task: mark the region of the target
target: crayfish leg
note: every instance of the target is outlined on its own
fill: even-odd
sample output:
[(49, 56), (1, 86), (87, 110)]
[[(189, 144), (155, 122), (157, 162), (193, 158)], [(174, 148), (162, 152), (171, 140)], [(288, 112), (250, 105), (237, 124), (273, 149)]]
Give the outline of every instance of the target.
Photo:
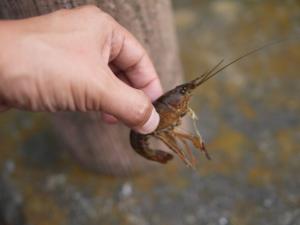
[(195, 112), (189, 107), (188, 110), (188, 114), (191, 118), (193, 123), (193, 126), (194, 130), (201, 140), (202, 141), (203, 141), (202, 137), (197, 127), (196, 120), (198, 120), (198, 118)]
[(195, 147), (199, 149), (204, 152), (205, 155), (208, 160), (211, 160), (211, 158), (205, 147), (204, 143), (201, 137), (201, 135), (195, 135), (197, 136), (193, 135), (184, 133), (176, 131), (173, 131), (174, 134), (178, 137), (184, 138), (191, 141)]
[(189, 106), (188, 108), (188, 115), (194, 120), (198, 120), (198, 118), (196, 114), (193, 110), (193, 108), (192, 110)]
[(156, 137), (158, 138), (167, 146), (174, 152), (178, 155), (181, 160), (188, 166), (193, 167), (193, 165), (188, 159), (182, 151), (178, 145), (175, 138), (170, 135), (170, 133), (168, 133), (164, 132), (164, 133), (157, 134)]
[[(186, 141), (184, 139), (180, 138), (179, 139), (183, 144), (188, 155), (188, 156), (187, 158), (184, 152), (185, 151), (180, 151), (183, 152), (185, 159), (187, 165), (195, 169), (195, 164), (196, 164), (195, 162), (196, 160)], [(174, 143), (178, 146), (177, 143), (176, 138), (178, 138), (174, 132), (169, 132), (168, 134), (170, 138), (171, 139), (172, 139)], [(179, 149), (181, 148), (179, 147), (178, 147)]]
[[(192, 119), (193, 123), (193, 127), (196, 134), (200, 142), (201, 143), (198, 143), (190, 139), (193, 143), (195, 147), (199, 148), (200, 150), (204, 152), (207, 159), (211, 160), (211, 158), (205, 147), (204, 141), (198, 129), (196, 124), (196, 120), (198, 120), (198, 118), (195, 112), (189, 107), (188, 108), (188, 113)], [(190, 136), (191, 135), (185, 134), (188, 139)], [(194, 139), (194, 136), (193, 137)]]
[(179, 139), (183, 144), (189, 156), (189, 157), (191, 160), (192, 167), (195, 168), (196, 163), (196, 159), (192, 152), (192, 151), (189, 146), (186, 140), (182, 138), (179, 138)]

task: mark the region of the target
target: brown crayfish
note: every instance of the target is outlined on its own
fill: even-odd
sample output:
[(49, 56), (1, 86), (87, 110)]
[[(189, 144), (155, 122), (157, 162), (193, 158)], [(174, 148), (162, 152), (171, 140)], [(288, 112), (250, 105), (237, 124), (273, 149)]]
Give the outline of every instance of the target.
[[(221, 61), (209, 71), (191, 81), (178, 86), (167, 92), (155, 101), (153, 104), (160, 116), (160, 122), (156, 130), (152, 133), (146, 135), (138, 133), (132, 130), (130, 133), (130, 144), (137, 153), (150, 160), (156, 161), (164, 164), (173, 158), (173, 155), (165, 151), (150, 149), (148, 141), (149, 137), (154, 137), (160, 140), (175, 153), (176, 153), (183, 162), (188, 166), (195, 167), (195, 159), (189, 146), (188, 141), (192, 143), (195, 148), (201, 150), (205, 155), (207, 159), (211, 159), (205, 147), (204, 142), (200, 134), (197, 130), (195, 124), (196, 115), (188, 105), (191, 97), (194, 90), (209, 79), (232, 64), (251, 54), (260, 50), (263, 48), (276, 43), (270, 43), (261, 47), (251, 51), (241, 56), (218, 69), (218, 67), (222, 64), (223, 60)], [(195, 135), (179, 131), (175, 128), (181, 124), (181, 118), (187, 114), (189, 114), (193, 120), (196, 133)], [(186, 152), (182, 150), (181, 145), (185, 148)], [(180, 146), (177, 140), (182, 141)]]

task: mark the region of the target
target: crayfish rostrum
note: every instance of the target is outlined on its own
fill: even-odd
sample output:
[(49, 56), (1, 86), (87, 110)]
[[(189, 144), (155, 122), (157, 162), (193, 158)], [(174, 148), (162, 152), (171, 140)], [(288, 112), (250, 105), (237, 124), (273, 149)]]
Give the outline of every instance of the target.
[[(131, 145), (136, 152), (147, 159), (159, 162), (164, 164), (173, 158), (173, 155), (165, 151), (152, 149), (149, 147), (148, 138), (153, 137), (157, 138), (160, 140), (176, 154), (186, 165), (195, 168), (195, 159), (189, 146), (188, 141), (192, 143), (195, 148), (201, 150), (205, 155), (207, 159), (211, 159), (206, 149), (202, 138), (195, 125), (196, 115), (188, 105), (191, 97), (194, 90), (209, 79), (230, 65), (249, 55), (275, 43), (270, 43), (247, 53), (239, 57), (218, 69), (218, 67), (222, 64), (223, 60), (221, 61), (209, 71), (205, 73), (193, 80), (184, 84), (180, 85), (169, 91), (156, 100), (153, 104), (160, 116), (160, 122), (156, 130), (152, 133), (146, 135), (144, 134), (140, 134), (132, 130), (130, 133), (130, 141)], [(190, 134), (185, 132), (179, 131), (176, 127), (180, 125), (182, 117), (187, 114), (189, 114), (193, 120), (196, 134)], [(185, 148), (185, 151), (181, 148)]]

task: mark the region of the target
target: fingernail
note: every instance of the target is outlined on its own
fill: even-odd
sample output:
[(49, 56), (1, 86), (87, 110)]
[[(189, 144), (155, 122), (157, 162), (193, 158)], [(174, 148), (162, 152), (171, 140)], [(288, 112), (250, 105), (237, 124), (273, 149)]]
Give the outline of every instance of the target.
[(159, 123), (160, 119), (159, 115), (156, 111), (154, 107), (148, 120), (142, 127), (136, 128), (134, 129), (138, 132), (144, 134), (148, 134), (154, 132), (157, 127)]

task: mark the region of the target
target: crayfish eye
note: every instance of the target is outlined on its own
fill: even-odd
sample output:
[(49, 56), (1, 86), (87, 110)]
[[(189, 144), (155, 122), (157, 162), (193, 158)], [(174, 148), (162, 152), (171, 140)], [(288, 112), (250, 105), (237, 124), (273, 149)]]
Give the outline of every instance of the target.
[(180, 93), (184, 95), (185, 93), (186, 95), (187, 88), (185, 87), (183, 87), (180, 89)]

